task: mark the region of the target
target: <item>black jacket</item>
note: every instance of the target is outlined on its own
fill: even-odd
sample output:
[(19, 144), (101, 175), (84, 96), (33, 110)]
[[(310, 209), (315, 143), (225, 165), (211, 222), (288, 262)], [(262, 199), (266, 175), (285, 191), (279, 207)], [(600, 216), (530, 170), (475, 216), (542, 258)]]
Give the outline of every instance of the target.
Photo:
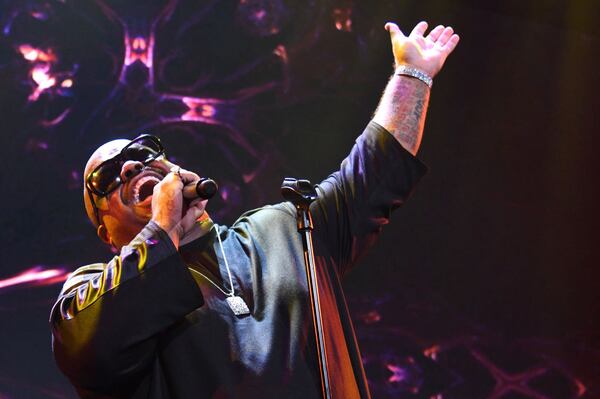
[[(307, 398), (318, 397), (320, 388), (316, 364), (301, 240), (296, 228), (296, 211), (290, 203), (282, 203), (246, 213), (229, 228), (221, 226), (177, 251), (166, 234), (152, 222), (108, 264), (94, 264), (80, 268), (67, 280), (51, 315), (54, 354), (58, 364), (84, 398), (199, 398), (218, 397)], [(311, 207), (315, 226), (314, 239), (327, 349), (334, 398), (370, 397), (351, 321), (342, 290), (340, 278), (374, 241), (382, 226), (389, 222), (390, 212), (404, 201), (425, 170), (424, 166), (410, 154), (383, 128), (371, 121), (337, 172), (325, 179), (318, 187), (319, 198)], [(252, 313), (246, 316), (235, 316), (226, 304), (224, 295), (204, 278), (194, 278), (187, 267), (200, 271), (228, 291), (229, 282), (216, 236), (218, 230), (232, 272), (236, 294), (244, 298)]]

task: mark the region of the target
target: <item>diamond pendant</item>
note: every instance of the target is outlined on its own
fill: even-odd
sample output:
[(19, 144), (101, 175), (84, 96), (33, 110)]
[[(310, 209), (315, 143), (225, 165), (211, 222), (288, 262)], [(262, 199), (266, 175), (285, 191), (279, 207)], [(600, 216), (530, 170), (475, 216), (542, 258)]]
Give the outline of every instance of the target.
[(243, 298), (233, 295), (227, 297), (226, 300), (229, 306), (233, 312), (236, 316), (245, 315), (250, 313), (250, 311), (247, 305), (243, 299)]

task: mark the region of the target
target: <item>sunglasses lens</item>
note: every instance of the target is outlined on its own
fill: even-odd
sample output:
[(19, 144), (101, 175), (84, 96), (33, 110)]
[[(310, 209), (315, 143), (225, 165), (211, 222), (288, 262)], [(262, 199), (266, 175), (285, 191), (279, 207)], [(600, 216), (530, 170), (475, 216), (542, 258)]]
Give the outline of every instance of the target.
[(158, 157), (162, 153), (162, 148), (158, 142), (148, 137), (144, 137), (134, 141), (124, 150), (122, 154), (122, 158), (123, 162), (128, 161), (126, 160), (136, 161), (144, 163), (148, 162)]
[(98, 169), (94, 171), (91, 177), (90, 182), (95, 192), (102, 195), (106, 194), (112, 190), (118, 183), (118, 178), (120, 174), (121, 170), (122, 163), (117, 161), (112, 162), (108, 162), (101, 165)]

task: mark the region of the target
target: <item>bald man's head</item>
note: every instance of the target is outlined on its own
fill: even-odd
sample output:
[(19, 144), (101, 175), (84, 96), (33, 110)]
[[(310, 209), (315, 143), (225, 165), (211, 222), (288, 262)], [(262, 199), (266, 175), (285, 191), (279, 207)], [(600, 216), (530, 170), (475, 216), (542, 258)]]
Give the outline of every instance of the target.
[[(175, 165), (171, 163), (157, 151), (153, 141), (141, 140), (134, 140), (133, 144), (127, 146), (133, 141), (122, 139), (108, 142), (97, 149), (88, 160), (84, 172), (84, 203), (87, 215), (97, 229), (98, 236), (104, 241), (118, 248), (130, 242), (149, 221), (152, 214), (151, 202), (154, 186), (160, 182)], [(90, 194), (90, 178), (94, 188), (105, 186), (111, 188), (106, 195)], [(99, 211), (96, 217), (93, 203)], [(101, 169), (97, 169), (100, 165), (104, 165)], [(127, 150), (123, 153), (125, 146)]]

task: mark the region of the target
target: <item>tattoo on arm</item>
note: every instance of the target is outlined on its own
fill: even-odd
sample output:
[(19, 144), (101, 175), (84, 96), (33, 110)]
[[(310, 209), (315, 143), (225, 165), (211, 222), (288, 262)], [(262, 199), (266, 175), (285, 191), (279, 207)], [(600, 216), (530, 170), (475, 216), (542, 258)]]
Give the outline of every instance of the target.
[(374, 115), (373, 120), (388, 130), (398, 141), (403, 147), (414, 155), (417, 153), (421, 141), (429, 99), (430, 89), (422, 82), (414, 78), (394, 75), (390, 80), (385, 90), (378, 107)]

